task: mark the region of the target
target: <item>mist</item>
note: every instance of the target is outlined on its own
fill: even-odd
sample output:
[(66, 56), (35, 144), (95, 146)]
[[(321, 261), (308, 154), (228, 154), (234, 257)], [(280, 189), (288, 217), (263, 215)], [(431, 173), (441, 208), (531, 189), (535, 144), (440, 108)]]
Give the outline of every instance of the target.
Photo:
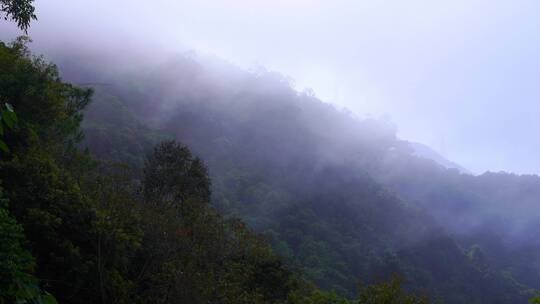
[[(156, 1), (151, 4), (141, 1), (55, 1), (36, 1), (36, 11), (40, 20), (29, 30), (35, 46), (52, 59), (58, 47), (83, 47), (113, 50), (128, 45), (133, 52), (145, 53), (159, 51), (172, 53), (192, 50), (222, 58), (246, 69), (262, 66), (290, 77), (299, 92), (310, 87), (321, 100), (349, 109), (361, 117), (388, 117), (397, 125), (399, 138), (428, 145), (450, 160), (477, 174), (487, 171), (505, 171), (519, 173), (540, 173), (540, 161), (536, 156), (540, 151), (540, 146), (534, 138), (539, 127), (537, 100), (540, 96), (536, 82), (540, 70), (538, 57), (539, 37), (537, 12), (540, 5), (534, 1), (456, 1), (445, 3), (386, 1), (277, 1)], [(0, 35), (5, 41), (20, 34), (12, 25), (2, 21)]]
[(371, 291), (399, 290), (396, 304), (409, 295), (426, 294), (431, 301), (450, 303), (521, 303), (540, 295), (540, 240), (537, 236), (540, 205), (540, 145), (535, 136), (540, 127), (538, 97), (540, 31), (536, 1), (456, 1), (445, 3), (418, 1), (244, 1), (79, 1), (39, 0), (35, 2), (38, 19), (30, 24), (31, 44), (15, 38), (24, 33), (11, 22), (0, 20), (0, 219), (13, 225), (10, 247), (28, 251), (26, 270), (39, 294), (57, 296), (61, 303), (237, 303), (240, 294), (247, 303), (319, 303), (320, 296), (356, 304), (370, 291), (357, 285), (393, 282), (395, 275), (406, 279), (400, 286), (384, 283)]

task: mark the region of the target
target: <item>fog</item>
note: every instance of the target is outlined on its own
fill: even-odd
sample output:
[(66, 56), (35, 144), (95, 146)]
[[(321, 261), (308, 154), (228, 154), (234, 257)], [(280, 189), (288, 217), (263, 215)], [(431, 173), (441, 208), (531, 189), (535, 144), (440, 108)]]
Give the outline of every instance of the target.
[[(361, 116), (389, 116), (398, 127), (398, 134), (401, 138), (427, 144), (449, 159), (476, 173), (502, 170), (520, 173), (540, 173), (540, 145), (536, 138), (540, 122), (537, 118), (540, 110), (537, 100), (540, 96), (537, 84), (540, 72), (538, 54), (540, 33), (537, 14), (540, 4), (535, 1), (448, 1), (444, 3), (421, 1), (314, 1), (298, 0), (248, 1), (238, 0), (216, 1), (207, 0), (167, 1), (83, 1), (37, 0), (36, 4), (39, 21), (34, 23), (29, 32), (36, 45), (82, 44), (105, 49), (128, 43), (142, 53), (157, 48), (172, 51), (194, 50), (216, 55), (246, 68), (260, 65), (285, 74), (294, 79), (297, 89), (312, 88), (321, 99), (350, 109)], [(5, 39), (18, 35), (13, 25), (2, 21), (0, 38)]]
[[(59, 159), (58, 169), (77, 180), (78, 187), (99, 210), (109, 199), (94, 195), (103, 170), (115, 175), (117, 166), (128, 170), (126, 197), (143, 206), (156, 203), (140, 198), (152, 154), (172, 140), (182, 143), (163, 155), (187, 157), (198, 169), (184, 175), (182, 163), (162, 170), (177, 193), (202, 190), (205, 194), (200, 203), (223, 219), (237, 218), (265, 238), (285, 261), (306, 271), (306, 277), (320, 288), (353, 298), (357, 281), (374, 282), (397, 273), (407, 278), (407, 290), (426, 292), (449, 303), (520, 303), (540, 294), (540, 239), (537, 235), (540, 212), (540, 144), (536, 139), (540, 110), (536, 103), (540, 64), (536, 56), (540, 45), (535, 2), (456, 1), (436, 4), (425, 1), (242, 1), (238, 0), (136, 1), (35, 1), (38, 20), (32, 23), (28, 33), (33, 40), (28, 53), (24, 43), (15, 42), (12, 48), (0, 43), (0, 96), (11, 103), (21, 123), (6, 132), (6, 145), (15, 152), (2, 159), (2, 189), (15, 207), (25, 203), (11, 189), (28, 194), (30, 203), (42, 199), (30, 188), (43, 182), (18, 163), (30, 158), (28, 168), (41, 168), (33, 157), (34, 150), (47, 150), (46, 159)], [(23, 34), (15, 25), (0, 20), (0, 41), (10, 41)], [(66, 132), (69, 126), (75, 138), (58, 136), (56, 144), (26, 141), (27, 134), (37, 137)], [(40, 54), (58, 66), (58, 72), (42, 61), (28, 61), (29, 54)], [(88, 98), (74, 111), (72, 94)], [(163, 201), (183, 209), (186, 198)], [(176, 177), (192, 175), (202, 178), (188, 183)], [(57, 74), (77, 87), (58, 85)], [(110, 200), (112, 207), (127, 208), (123, 201)], [(52, 115), (45, 110), (55, 107), (63, 111)], [(172, 188), (162, 193), (168, 198)], [(77, 215), (66, 211), (66, 218)]]

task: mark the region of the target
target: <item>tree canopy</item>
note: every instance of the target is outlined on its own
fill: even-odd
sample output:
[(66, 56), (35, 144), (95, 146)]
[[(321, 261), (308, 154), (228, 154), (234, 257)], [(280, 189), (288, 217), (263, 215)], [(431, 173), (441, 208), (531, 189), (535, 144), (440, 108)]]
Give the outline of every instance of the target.
[(11, 20), (17, 23), (17, 26), (21, 29), (26, 32), (29, 27), (32, 20), (37, 20), (35, 13), (35, 9), (33, 5), (34, 0), (0, 0), (0, 10), (4, 15), (4, 20)]
[[(3, 136), (10, 152), (1, 154), (0, 169), (0, 303), (152, 303), (268, 303), (285, 304), (358, 303), (331, 292), (321, 291), (306, 279), (301, 268), (283, 258), (274, 251), (267, 236), (255, 232), (238, 217), (221, 215), (211, 204), (211, 182), (205, 164), (184, 145), (172, 140), (160, 142), (148, 154), (142, 168), (131, 167), (125, 164), (95, 159), (79, 149), (82, 133), (83, 112), (90, 102), (93, 91), (63, 82), (56, 66), (32, 55), (25, 44), (27, 40), (19, 39), (10, 45), (0, 44), (0, 90), (17, 111), (18, 122)], [(369, 295), (395, 291), (381, 284), (379, 288), (369, 290)]]

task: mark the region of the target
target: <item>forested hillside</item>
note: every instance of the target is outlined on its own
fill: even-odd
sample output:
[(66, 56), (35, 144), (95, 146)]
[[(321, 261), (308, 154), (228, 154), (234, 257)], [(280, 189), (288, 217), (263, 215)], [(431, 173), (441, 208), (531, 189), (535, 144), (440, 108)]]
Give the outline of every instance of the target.
[[(127, 169), (110, 164), (99, 164), (76, 150), (74, 144), (80, 137), (81, 112), (90, 100), (91, 91), (74, 87), (59, 80), (55, 67), (39, 59), (30, 57), (23, 43), (19, 42), (10, 47), (1, 45), (0, 56), (2, 98), (11, 102), (20, 121), (5, 137), (10, 152), (4, 152), (1, 164), (1, 177), (4, 194), (3, 216), (7, 218), (2, 229), (3, 247), (1, 299), (6, 302), (39, 300), (37, 286), (42, 286), (62, 303), (98, 303), (168, 302), (167, 298), (172, 297), (181, 302), (198, 302), (204, 299), (252, 303), (257, 299), (273, 302), (286, 299), (294, 283), (294, 272), (285, 268), (267, 246), (238, 221), (224, 221), (208, 207), (209, 182), (204, 165), (186, 149), (171, 142), (161, 144), (147, 160), (140, 195)], [(274, 290), (266, 290), (262, 285), (275, 283), (281, 286)], [(255, 268), (264, 267), (264, 274)]]
[[(429, 149), (398, 138), (392, 121), (362, 118), (318, 99), (312, 91), (298, 92), (290, 79), (259, 67), (249, 72), (216, 58), (193, 53), (172, 55), (161, 52), (136, 52), (132, 49), (48, 45), (48, 59), (32, 54), (29, 38), (22, 37), (9, 44), (0, 42), (0, 303), (236, 303), (327, 304), (519, 303), (540, 295), (540, 240), (537, 236), (539, 210), (540, 176), (489, 172), (475, 177)], [(32, 0), (16, 1), (0, 0), (0, 14), (26, 32), (35, 16)]]
[[(514, 227), (513, 215), (504, 213), (504, 201), (483, 187), (486, 176), (475, 177), (446, 169), (432, 161), (416, 157), (408, 142), (396, 138), (394, 126), (390, 122), (359, 118), (325, 103), (308, 93), (296, 92), (284, 76), (263, 70), (247, 72), (213, 58), (177, 56), (166, 61), (128, 65), (105, 55), (105, 62), (117, 62), (102, 69), (90, 60), (96, 54), (86, 54), (78, 61), (76, 53), (57, 58), (67, 79), (94, 87), (96, 91), (94, 102), (87, 111), (87, 137), (84, 146), (101, 158), (128, 162), (137, 168), (142, 162), (140, 151), (146, 151), (158, 137), (174, 138), (186, 144), (207, 163), (213, 182), (212, 204), (223, 214), (243, 217), (251, 227), (270, 236), (276, 252), (305, 269), (307, 277), (321, 287), (350, 297), (354, 295), (356, 282), (376, 282), (387, 280), (395, 273), (402, 275), (409, 290), (426, 293), (447, 303), (509, 303), (523, 301), (534, 294), (533, 289), (540, 286), (534, 278), (536, 271), (525, 268), (530, 255), (488, 231), (503, 227), (487, 220), (496, 214)], [(508, 192), (506, 198), (533, 205), (535, 196), (520, 197), (517, 192)], [(482, 229), (473, 229), (474, 219), (487, 219)], [(524, 256), (519, 259), (510, 259), (511, 252), (518, 252)], [(515, 177), (518, 184), (529, 177)], [(493, 174), (504, 179), (505, 174)]]
[[(156, 134), (136, 122), (119, 103), (110, 103), (102, 95), (96, 94), (97, 107), (108, 111), (88, 122), (89, 135), (95, 134), (94, 141), (108, 140), (108, 145), (101, 147), (102, 159), (92, 158), (90, 148), (85, 152), (78, 149), (85, 134), (80, 128), (85, 109), (92, 100), (93, 90), (74, 86), (61, 80), (57, 68), (40, 57), (33, 56), (26, 46), (27, 40), (22, 38), (10, 45), (0, 44), (0, 89), (2, 101), (2, 152), (0, 176), (2, 183), (2, 204), (0, 208), (0, 302), (5, 303), (294, 303), (303, 304), (336, 303), (426, 303), (425, 298), (409, 295), (401, 289), (401, 279), (396, 278), (378, 285), (362, 285), (358, 290), (357, 300), (348, 300), (332, 292), (322, 292), (304, 276), (303, 270), (276, 254), (268, 242), (268, 237), (255, 233), (238, 217), (220, 215), (210, 204), (212, 182), (204, 163), (185, 146)], [(134, 150), (124, 144), (136, 142), (137, 132), (140, 136), (140, 148)], [(113, 118), (119, 125), (99, 124), (98, 117), (105, 120)], [(99, 130), (106, 130), (106, 134), (100, 134), (91, 127), (93, 122)], [(161, 141), (152, 148), (148, 145), (149, 141)], [(125, 156), (140, 153), (132, 158)], [(121, 142), (122, 135), (128, 138)]]

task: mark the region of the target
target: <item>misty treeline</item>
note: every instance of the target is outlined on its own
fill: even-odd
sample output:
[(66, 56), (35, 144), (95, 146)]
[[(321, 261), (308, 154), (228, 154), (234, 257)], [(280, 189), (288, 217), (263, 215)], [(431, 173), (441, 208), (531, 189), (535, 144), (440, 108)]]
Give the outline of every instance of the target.
[(151, 57), (134, 60), (131, 56), (81, 51), (58, 55), (57, 59), (66, 78), (80, 84), (92, 84), (96, 91), (93, 102), (86, 112), (85, 128), (87, 136), (83, 145), (99, 158), (128, 163), (139, 168), (144, 164), (143, 152), (151, 148), (154, 142), (166, 138), (179, 140), (203, 159), (208, 166), (212, 182), (212, 205), (223, 215), (241, 217), (254, 229), (270, 237), (274, 250), (292, 264), (302, 268), (307, 278), (321, 288), (354, 298), (358, 282), (380, 283), (388, 280), (396, 273), (405, 279), (405, 289), (448, 303), (520, 303), (535, 295), (539, 285), (537, 223), (537, 202), (540, 180), (537, 176), (520, 176), (503, 173), (489, 173), (479, 176), (468, 175), (416, 156), (412, 144), (395, 137), (395, 126), (386, 120), (362, 119), (322, 102), (308, 92), (300, 93), (291, 88), (290, 80), (278, 74), (258, 69), (247, 72), (213, 58), (190, 54), (162, 61)]
[(190, 54), (162, 60), (152, 57), (135, 60), (128, 54), (119, 57), (114, 54), (82, 51), (83, 55), (63, 54), (56, 57), (66, 78), (81, 84), (95, 84), (95, 97), (87, 112), (85, 144), (96, 156), (114, 161), (125, 161), (138, 168), (145, 162), (141, 156), (159, 138), (173, 138), (184, 143), (207, 163), (213, 182), (212, 204), (222, 214), (242, 217), (253, 228), (271, 237), (273, 248), (288, 260), (304, 269), (306, 276), (320, 287), (353, 298), (358, 281), (375, 283), (388, 280), (396, 273), (406, 278), (405, 287), (410, 291), (428, 294), (447, 303), (516, 303), (535, 295), (539, 286), (535, 212), (540, 182), (537, 176), (520, 176), (503, 173), (489, 173), (479, 176), (465, 175), (454, 169), (446, 169), (433, 161), (416, 157), (411, 143), (398, 139), (393, 125), (386, 120), (362, 119), (318, 100), (311, 94), (294, 91), (288, 78), (259, 68), (248, 73), (214, 58)]
[[(9, 46), (0, 44), (1, 89), (3, 101), (8, 101), (17, 109), (18, 123), (2, 136), (10, 150), (4, 153), (0, 164), (3, 192), (0, 237), (1, 270), (0, 297), (4, 303), (52, 303), (56, 302), (79, 303), (343, 303), (348, 301), (332, 293), (320, 292), (303, 278), (298, 270), (286, 265), (271, 249), (262, 236), (252, 233), (240, 219), (220, 217), (208, 204), (210, 197), (210, 181), (204, 164), (185, 147), (172, 141), (161, 142), (147, 157), (142, 171), (136, 174), (126, 165), (99, 162), (77, 149), (76, 144), (83, 137), (79, 127), (82, 120), (81, 112), (90, 102), (91, 90), (78, 88), (59, 80), (56, 68), (42, 59), (31, 56), (22, 39)], [(402, 293), (398, 278), (388, 283), (362, 287), (361, 302), (389, 300), (413, 303), (425, 301)]]
[[(11, 44), (0, 43), (0, 97), (3, 123), (0, 138), (7, 145), (0, 158), (0, 302), (39, 303), (287, 303), (315, 304), (340, 303), (427, 303), (426, 295), (435, 303), (522, 303), (537, 295), (540, 284), (540, 240), (537, 236), (540, 177), (495, 173), (474, 176), (447, 169), (433, 161), (415, 156), (414, 144), (396, 138), (396, 128), (389, 120), (363, 119), (318, 100), (311, 92), (297, 92), (287, 77), (260, 68), (247, 72), (218, 59), (191, 53), (172, 56), (148, 50), (146, 56), (136, 55), (126, 48), (107, 53), (102, 47), (58, 48), (53, 59), (60, 69), (43, 58), (33, 56), (27, 47), (27, 39), (22, 38)], [(4, 5), (32, 1), (0, 1)]]
[[(299, 268), (280, 257), (272, 250), (267, 237), (253, 232), (241, 219), (232, 216), (222, 217), (210, 204), (212, 183), (204, 163), (185, 146), (173, 140), (163, 140), (147, 151), (140, 166), (126, 164), (132, 159), (127, 157), (125, 162), (100, 161), (80, 149), (82, 113), (91, 101), (93, 90), (74, 86), (61, 80), (56, 67), (39, 57), (32, 56), (26, 46), (27, 40), (22, 38), (9, 45), (0, 43), (0, 90), (2, 100), (10, 103), (17, 115), (17, 123), (1, 134), (9, 150), (3, 152), (0, 162), (1, 198), (0, 215), (0, 302), (6, 303), (300, 303), (406, 303), (425, 303), (425, 299), (406, 294), (401, 288), (401, 278), (395, 277), (387, 283), (361, 286), (358, 300), (348, 300), (334, 293), (322, 292), (306, 279)], [(136, 153), (112, 136), (107, 149), (115, 148)], [(145, 132), (129, 133), (111, 129), (107, 131), (127, 136), (136, 143)], [(122, 123), (122, 114), (116, 111), (104, 113), (113, 122)], [(158, 135), (149, 139), (162, 140)]]

